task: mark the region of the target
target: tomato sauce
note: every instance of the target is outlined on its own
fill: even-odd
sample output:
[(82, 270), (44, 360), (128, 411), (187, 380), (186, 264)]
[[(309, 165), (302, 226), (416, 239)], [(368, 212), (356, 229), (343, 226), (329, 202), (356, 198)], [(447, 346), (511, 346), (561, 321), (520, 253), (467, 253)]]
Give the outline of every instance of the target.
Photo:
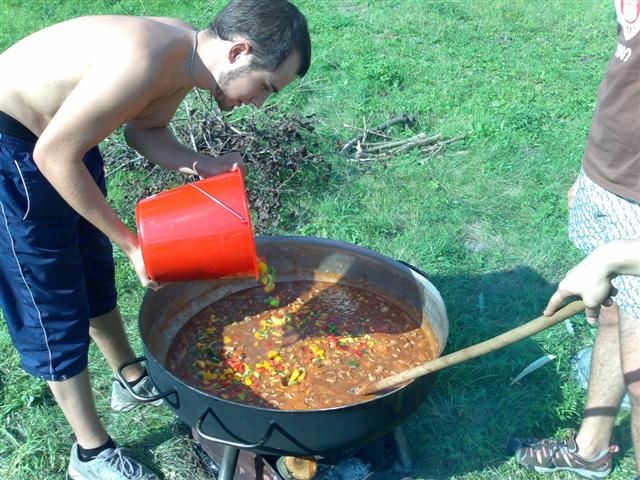
[(421, 319), (414, 318), (406, 310), (386, 296), (370, 289), (342, 283), (297, 281), (279, 283), (267, 292), (259, 286), (235, 293), (210, 305), (190, 319), (176, 336), (169, 349), (166, 365), (171, 372), (189, 384), (216, 397), (263, 407), (288, 410), (325, 409), (360, 402), (362, 398), (349, 392), (350, 388), (381, 379), (437, 357), (438, 345), (430, 328), (420, 328)]

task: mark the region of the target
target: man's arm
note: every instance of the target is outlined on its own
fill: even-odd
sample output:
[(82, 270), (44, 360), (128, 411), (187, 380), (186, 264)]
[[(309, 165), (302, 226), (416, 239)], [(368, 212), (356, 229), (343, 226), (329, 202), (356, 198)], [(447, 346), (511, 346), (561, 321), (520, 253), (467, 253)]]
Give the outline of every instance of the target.
[(71, 207), (101, 231), (125, 252), (131, 260), (142, 283), (147, 286), (149, 280), (144, 267), (136, 236), (127, 228), (107, 202), (82, 161), (84, 155), (89, 149), (98, 144), (129, 118), (134, 117), (149, 104), (158, 72), (154, 62), (142, 53), (133, 52), (129, 49), (114, 49), (111, 53), (101, 52), (80, 81), (67, 97), (39, 138), (34, 151), (34, 160), (43, 174)]
[(205, 177), (231, 170), (235, 164), (244, 169), (243, 163), (240, 155), (236, 153), (223, 155), (217, 158), (201, 154), (185, 146), (177, 140), (168, 127), (180, 103), (184, 98), (188, 90), (181, 91), (164, 100), (162, 106), (152, 113), (127, 122), (125, 129), (125, 139), (130, 146), (152, 162), (163, 167)]
[(603, 245), (595, 250), (574, 268), (569, 271), (559, 285), (557, 290), (550, 299), (548, 304), (544, 311), (545, 315), (552, 315), (567, 297), (575, 295), (581, 297), (585, 304), (587, 320), (591, 323), (595, 323), (597, 319), (601, 305), (609, 306), (613, 303), (611, 297), (617, 293), (611, 284), (611, 280), (619, 275), (631, 275), (640, 276), (640, 240), (616, 240)]

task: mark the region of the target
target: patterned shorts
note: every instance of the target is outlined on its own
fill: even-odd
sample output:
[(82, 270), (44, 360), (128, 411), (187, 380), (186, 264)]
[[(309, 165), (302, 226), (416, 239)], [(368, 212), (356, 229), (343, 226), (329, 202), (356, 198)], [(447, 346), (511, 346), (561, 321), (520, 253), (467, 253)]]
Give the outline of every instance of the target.
[[(581, 170), (572, 207), (569, 213), (569, 236), (572, 241), (584, 254), (588, 255), (599, 246), (612, 240), (621, 239), (640, 239), (640, 203), (619, 196), (607, 191), (593, 182)], [(614, 278), (613, 283), (618, 290), (615, 301), (622, 311), (636, 319), (640, 319), (640, 277), (625, 275)]]

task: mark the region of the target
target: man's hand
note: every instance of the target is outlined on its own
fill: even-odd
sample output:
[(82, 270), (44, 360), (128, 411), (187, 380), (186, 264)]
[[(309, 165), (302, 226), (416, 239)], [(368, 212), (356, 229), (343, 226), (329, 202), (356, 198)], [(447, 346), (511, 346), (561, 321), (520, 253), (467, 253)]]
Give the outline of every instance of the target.
[(558, 309), (566, 298), (570, 296), (577, 296), (581, 297), (586, 307), (585, 312), (587, 320), (592, 325), (597, 323), (600, 307), (612, 305), (613, 301), (612, 297), (617, 294), (617, 290), (612, 286), (611, 281), (615, 276), (604, 256), (597, 250), (569, 271), (559, 284), (557, 289), (550, 299), (544, 311), (545, 315), (550, 316)]
[(231, 152), (215, 158), (211, 157), (206, 159), (196, 161), (193, 166), (193, 169), (196, 174), (203, 178), (213, 176), (222, 173), (240, 169), (244, 178), (246, 175), (246, 167), (239, 152)]
[(146, 270), (143, 259), (141, 249), (138, 247), (130, 258), (133, 265), (136, 273), (140, 281), (144, 287), (149, 288), (156, 290), (160, 287), (159, 283), (151, 279), (150, 278)]
[(136, 235), (129, 231), (129, 238), (128, 245), (123, 248), (124, 253), (128, 256), (140, 281), (143, 286), (156, 290), (160, 288), (160, 284), (150, 279), (145, 267), (141, 249)]

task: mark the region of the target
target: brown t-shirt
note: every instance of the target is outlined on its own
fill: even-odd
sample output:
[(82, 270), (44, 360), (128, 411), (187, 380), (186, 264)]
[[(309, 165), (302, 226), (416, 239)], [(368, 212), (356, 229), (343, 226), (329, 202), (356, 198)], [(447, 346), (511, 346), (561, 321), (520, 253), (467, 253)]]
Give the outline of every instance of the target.
[(640, 0), (614, 0), (619, 28), (618, 45), (598, 90), (597, 101), (583, 160), (583, 168), (590, 179), (610, 192), (640, 202)]

